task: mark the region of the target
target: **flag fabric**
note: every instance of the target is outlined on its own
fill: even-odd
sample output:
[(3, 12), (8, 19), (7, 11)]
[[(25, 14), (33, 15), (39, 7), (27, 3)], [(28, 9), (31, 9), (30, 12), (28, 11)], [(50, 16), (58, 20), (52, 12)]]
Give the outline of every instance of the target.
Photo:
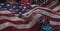
[[(35, 12), (32, 13), (32, 11), (30, 12), (30, 10), (32, 10), (33, 8), (37, 6), (32, 7), (31, 5), (27, 4), (26, 6), (25, 4), (21, 4), (20, 3), (18, 4), (18, 3), (11, 4), (7, 2), (7, 3), (0, 3), (0, 31), (33, 31), (37, 25), (35, 25), (36, 22), (40, 16), (39, 14), (38, 17), (37, 16)], [(31, 15), (30, 14), (28, 16), (26, 16), (27, 15), (27, 13), (32, 13)], [(36, 17), (38, 18), (36, 19)], [(36, 21), (34, 22), (34, 21)], [(36, 19), (36, 20), (35, 19)], [(34, 26), (34, 27), (33, 27)]]
[[(23, 18), (19, 18), (18, 16), (11, 16), (13, 15), (9, 16), (6, 16), (7, 13), (9, 15), (10, 14), (14, 14), (8, 10), (5, 11), (5, 10), (0, 11), (0, 15), (1, 14), (6, 14), (4, 16), (1, 15), (0, 18), (0, 31), (12, 31), (10, 30), (17, 31), (34, 31), (36, 28), (37, 30), (37, 28), (43, 19), (47, 18), (50, 23), (50, 26), (54, 28), (56, 28), (60, 27), (60, 25), (59, 18), (60, 18), (59, 14), (57, 14), (53, 11), (51, 11), (51, 9), (40, 7), (36, 7), (31, 10), (26, 13), (30, 12), (29, 13), (29, 15), (28, 16), (24, 15)], [(23, 12), (23, 14), (24, 14), (24, 13)], [(19, 14), (19, 16), (20, 16), (20, 15)]]
[(57, 0), (50, 0), (46, 2), (41, 5), (43, 7), (50, 8), (48, 9), (53, 9), (55, 11), (60, 11), (60, 2), (57, 1), (59, 0), (55, 1)]
[[(45, 18), (47, 18), (50, 24), (50, 25), (54, 29), (60, 28), (60, 25), (59, 24), (60, 24), (60, 21), (59, 21), (60, 20), (60, 14), (57, 14), (57, 13), (48, 10), (45, 10), (42, 8), (40, 9), (40, 12), (38, 11), (41, 14), (45, 15)], [(43, 9), (42, 11), (41, 9)], [(59, 18), (58, 18), (59, 15)], [(44, 11), (46, 11), (44, 12)], [(44, 11), (43, 11), (44, 10)], [(41, 12), (41, 13), (40, 12)]]
[[(0, 6), (0, 31), (35, 31), (38, 27), (39, 25), (42, 21), (43, 20), (46, 18), (47, 20), (48, 18), (48, 20), (50, 24), (49, 24), (51, 28), (55, 29), (56, 28), (60, 28), (60, 20), (59, 22), (60, 18), (60, 14), (57, 13), (51, 9), (46, 8), (42, 7), (38, 7), (36, 6), (32, 7), (32, 6), (28, 4), (26, 5), (18, 3), (11, 4), (9, 3), (1, 3)], [(47, 28), (46, 27), (46, 29), (47, 29)], [(50, 29), (50, 28), (49, 27), (49, 29)]]
[[(19, 3), (9, 4), (9, 3), (2, 3), (0, 4), (0, 10), (7, 10), (13, 13), (13, 14), (21, 14), (21, 13), (24, 14), (25, 12), (28, 12), (31, 9), (33, 8), (30, 5), (18, 4)], [(23, 12), (23, 13), (22, 12)]]
[(49, 0), (49, 1), (44, 3), (41, 5), (39, 6), (51, 9), (53, 9), (53, 11), (54, 11), (58, 14), (60, 14), (60, 2), (57, 0)]

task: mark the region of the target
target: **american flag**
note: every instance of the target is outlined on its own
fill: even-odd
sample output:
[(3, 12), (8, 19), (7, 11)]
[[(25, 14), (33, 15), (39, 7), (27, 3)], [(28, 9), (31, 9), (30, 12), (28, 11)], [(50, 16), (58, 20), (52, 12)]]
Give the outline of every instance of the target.
[[(11, 4), (7, 2), (7, 3), (0, 3), (0, 31), (33, 31), (33, 29), (35, 29), (35, 27), (36, 25), (35, 25), (36, 21), (38, 20), (36, 19), (37, 15), (35, 16), (36, 13), (34, 12), (33, 14), (32, 11), (29, 11), (32, 10), (33, 8), (37, 6), (32, 7), (31, 5), (28, 4), (25, 5), (25, 4), (21, 4), (21, 3), (14, 3), (14, 4)], [(32, 13), (31, 15), (29, 13)], [(40, 16), (39, 14), (38, 16)], [(32, 27), (33, 25), (34, 27)], [(36, 19), (36, 21), (35, 20)], [(28, 14), (27, 13), (28, 13)], [(39, 18), (39, 17), (38, 17)], [(35, 22), (34, 21), (35, 21)], [(35, 26), (34, 25), (35, 25)]]
[(59, 0), (50, 0), (46, 2), (41, 5), (43, 7), (50, 8), (48, 9), (53, 9), (55, 11), (60, 11), (60, 2), (57, 1)]
[(23, 14), (27, 12), (33, 8), (29, 5), (26, 5), (19, 3), (20, 4), (16, 3), (12, 4), (6, 3), (1, 3), (0, 6), (0, 10), (6, 10), (12, 12), (14, 15), (17, 14), (15, 15), (23, 13), (21, 14)]
[[(60, 20), (60, 18), (57, 18), (58, 17), (58, 14), (60, 16), (60, 2), (58, 2), (58, 0), (49, 0), (48, 2), (45, 2), (39, 6), (51, 9), (52, 12), (54, 12), (55, 14), (57, 14), (57, 15), (52, 15), (53, 13), (49, 15), (52, 15), (52, 17), (50, 17), (48, 16), (49, 19), (48, 20), (50, 22), (50, 25), (52, 28), (57, 29), (60, 28), (60, 25), (59, 25), (60, 24), (60, 21), (59, 20)], [(52, 18), (53, 16), (56, 17), (56, 18)], [(49, 13), (48, 13), (49, 14)]]
[(19, 3), (9, 4), (11, 3), (0, 3), (0, 31), (34, 31), (36, 28), (37, 30), (37, 28), (43, 19), (44, 20), (46, 17), (50, 23), (50, 25), (52, 28), (56, 28), (60, 27), (60, 20), (59, 22), (60, 18), (60, 14), (59, 14), (54, 11), (53, 10), (53, 9), (46, 8), (42, 7), (36, 7), (38, 6), (31, 7), (33, 6), (28, 4), (26, 5)]

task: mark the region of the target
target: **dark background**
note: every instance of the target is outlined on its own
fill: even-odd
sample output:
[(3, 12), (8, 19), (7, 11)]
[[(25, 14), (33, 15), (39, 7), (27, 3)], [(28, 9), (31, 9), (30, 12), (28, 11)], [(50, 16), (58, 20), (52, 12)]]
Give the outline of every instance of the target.
[[(6, 0), (0, 0), (0, 3), (2, 3), (6, 2)], [(16, 0), (16, 2), (19, 2), (21, 0)]]

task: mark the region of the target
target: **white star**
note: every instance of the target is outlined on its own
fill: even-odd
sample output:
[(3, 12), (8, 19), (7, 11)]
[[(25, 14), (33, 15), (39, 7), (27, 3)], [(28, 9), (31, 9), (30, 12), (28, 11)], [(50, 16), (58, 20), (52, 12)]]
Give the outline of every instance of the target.
[(20, 5), (25, 5), (23, 4), (22, 4)]
[(17, 2), (16, 4), (18, 4)]
[(10, 4), (7, 4), (7, 6), (10, 6)]
[(18, 7), (21, 8), (21, 6)]
[(16, 6), (13, 6), (13, 8), (16, 8)]
[(14, 9), (10, 9), (8, 10), (12, 10)]
[(24, 6), (24, 10), (26, 7), (27, 6)]
[(4, 5), (2, 2), (1, 5)]
[(19, 11), (17, 8), (16, 11)]
[(19, 12), (20, 15), (22, 12)]
[(2, 2), (1, 5), (4, 5)]
[(23, 12), (25, 9), (22, 9)]

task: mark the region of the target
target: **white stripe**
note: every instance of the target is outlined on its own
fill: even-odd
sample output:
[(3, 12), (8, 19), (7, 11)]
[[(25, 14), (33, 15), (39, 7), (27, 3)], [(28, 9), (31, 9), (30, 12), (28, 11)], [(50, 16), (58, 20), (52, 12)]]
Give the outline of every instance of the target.
[(57, 11), (60, 9), (60, 5), (58, 6), (52, 10)]
[(6, 23), (0, 24), (0, 30), (1, 30), (9, 26), (10, 26), (12, 25), (8, 22)]
[(42, 10), (38, 10), (37, 8), (36, 12), (40, 14), (43, 14), (49, 16), (53, 18), (59, 18), (60, 20), (60, 16), (49, 12)]
[[(60, 18), (60, 16), (59, 15), (55, 15), (58, 13), (54, 14), (41, 10), (39, 10), (37, 8), (41, 8), (49, 10), (52, 10), (47, 8), (41, 7), (37, 7), (33, 9), (31, 10), (29, 10), (31, 11), (27, 13), (31, 13), (33, 10), (36, 11), (37, 11), (37, 13), (43, 14), (54, 18)], [(35, 10), (36, 9), (37, 9), (38, 10)]]
[(9, 11), (0, 11), (0, 14), (11, 14), (11, 12)]
[(38, 6), (37, 4), (32, 4), (34, 5), (30, 5), (33, 7)]
[(53, 25), (60, 25), (60, 22), (51, 21), (50, 19), (50, 24)]
[(25, 21), (23, 19), (16, 17), (12, 17), (4, 16), (0, 16), (0, 20), (7, 19), (13, 21)]
[(57, 14), (60, 14), (60, 12), (57, 12)]
[(36, 22), (39, 18), (39, 17), (43, 16), (41, 14), (37, 14), (29, 24), (18, 24), (20, 25), (13, 24), (9, 22), (4, 23), (0, 25), (0, 30), (1, 30), (7, 27), (11, 26), (15, 27), (19, 29), (31, 28)]
[[(0, 16), (0, 20), (7, 19), (14, 21), (18, 21), (16, 20), (20, 21), (24, 21), (25, 20), (17, 17), (10, 17), (4, 16)], [(24, 18), (25, 16), (28, 17), (33, 13), (31, 12), (37, 8), (42, 8), (46, 9), (48, 8), (41, 7), (37, 7), (35, 8), (24, 14), (23, 13)], [(25, 15), (30, 14), (27, 16)], [(49, 8), (48, 10), (50, 10)], [(12, 18), (12, 19), (11, 20), (11, 18)], [(16, 19), (15, 20), (15, 18), (16, 18)]]
[(53, 10), (51, 9), (42, 7), (38, 7), (40, 8), (48, 10)]
[(43, 15), (37, 14), (38, 15), (34, 16), (33, 20), (28, 24), (20, 25), (14, 25), (15, 27), (19, 29), (30, 28), (36, 23), (37, 20), (38, 22), (39, 17)]
[(24, 14), (23, 13), (24, 16), (28, 14), (29, 14), (29, 17), (31, 15), (32, 11), (36, 11), (34, 10), (38, 8), (48, 9), (46, 10), (50, 10), (52, 9), (41, 7), (37, 7), (35, 8)]
[(57, 3), (57, 2), (54, 1), (52, 2), (48, 5), (45, 7), (49, 8)]

